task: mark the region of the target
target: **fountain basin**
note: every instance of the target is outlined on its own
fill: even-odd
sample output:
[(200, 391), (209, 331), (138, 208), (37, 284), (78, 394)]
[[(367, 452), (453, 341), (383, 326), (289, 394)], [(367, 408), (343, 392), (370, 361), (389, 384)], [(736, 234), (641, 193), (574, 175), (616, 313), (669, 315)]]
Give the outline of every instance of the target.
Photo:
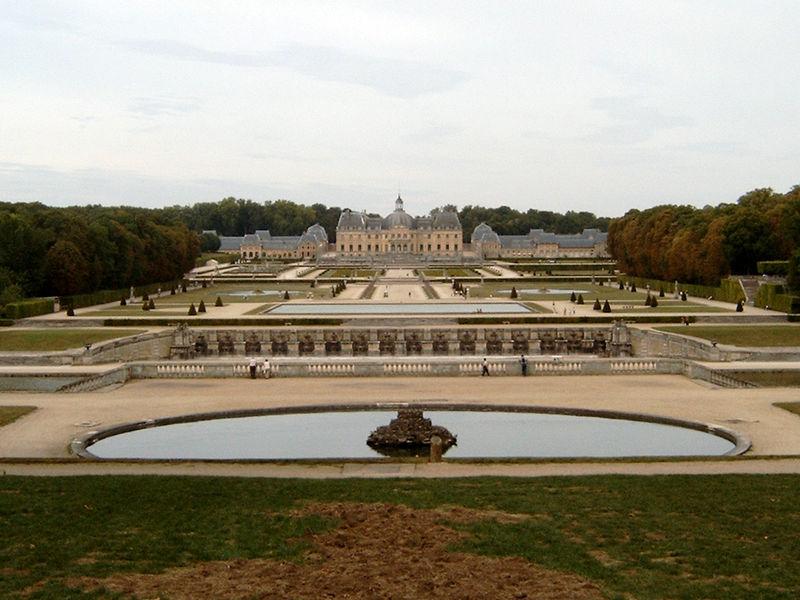
[(447, 459), (491, 459), (577, 457), (713, 456), (740, 454), (749, 448), (749, 441), (732, 430), (711, 425), (656, 416), (584, 409), (456, 404), (394, 404), (321, 406), (208, 413), (131, 423), (88, 434), (72, 442), (72, 451), (85, 458), (168, 460), (319, 460), (373, 459), (381, 456), (365, 443), (370, 432), (392, 419), (400, 408), (424, 408), (426, 416), (458, 436), (458, 445), (450, 448)]

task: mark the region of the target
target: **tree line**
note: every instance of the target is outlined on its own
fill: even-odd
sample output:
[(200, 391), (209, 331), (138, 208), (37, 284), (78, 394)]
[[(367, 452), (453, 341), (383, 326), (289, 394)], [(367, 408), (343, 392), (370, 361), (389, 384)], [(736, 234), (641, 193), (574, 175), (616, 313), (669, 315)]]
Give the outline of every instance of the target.
[(690, 206), (663, 205), (644, 210), (631, 210), (622, 217), (611, 222), (608, 231), (608, 248), (611, 256), (617, 260), (619, 269), (635, 276), (716, 286), (721, 279), (731, 274), (757, 274), (756, 262), (767, 260), (798, 260), (800, 248), (800, 184), (784, 194), (778, 193), (768, 188), (754, 190), (740, 197), (736, 202), (698, 208)]
[[(49, 207), (39, 203), (0, 203), (0, 305), (25, 297), (80, 294), (103, 289), (116, 289), (176, 279), (193, 267), (200, 250), (214, 250), (219, 244), (214, 236), (200, 236), (202, 230), (214, 230), (221, 235), (236, 236), (266, 228), (274, 235), (298, 235), (314, 223), (322, 224), (333, 243), (341, 208), (318, 203), (307, 206), (284, 200), (260, 202), (230, 197), (220, 201), (153, 209), (130, 207)], [(504, 206), (493, 208), (469, 205), (458, 210), (466, 241), (479, 222), (487, 222), (498, 234), (525, 234), (533, 227), (561, 233), (576, 233), (589, 226), (607, 230), (609, 220), (586, 212), (557, 213), (532, 209), (523, 212)], [(449, 205), (433, 211), (457, 208)]]
[(0, 203), (0, 305), (30, 296), (69, 295), (104, 289), (120, 289), (154, 282), (175, 280), (192, 268), (199, 253), (199, 236), (168, 211), (126, 207), (111, 208), (96, 206), (56, 208), (37, 203)]
[[(173, 207), (164, 210), (186, 223), (194, 231), (214, 230), (221, 235), (231, 236), (254, 232), (259, 229), (269, 229), (272, 235), (299, 235), (310, 225), (317, 223), (324, 227), (331, 242), (335, 241), (336, 227), (342, 209), (338, 207), (328, 207), (319, 203), (306, 206), (285, 200), (260, 203), (248, 200), (229, 197), (215, 203), (199, 203), (191, 206)], [(541, 229), (558, 233), (578, 233), (585, 228), (597, 228), (607, 232), (610, 218), (596, 217), (593, 213), (568, 211), (564, 214), (532, 209), (522, 212), (503, 205), (495, 208), (467, 205), (459, 210), (452, 204), (433, 210), (457, 210), (464, 232), (465, 242), (469, 242), (469, 237), (474, 228), (482, 222), (486, 222), (499, 234), (527, 234), (530, 229)]]

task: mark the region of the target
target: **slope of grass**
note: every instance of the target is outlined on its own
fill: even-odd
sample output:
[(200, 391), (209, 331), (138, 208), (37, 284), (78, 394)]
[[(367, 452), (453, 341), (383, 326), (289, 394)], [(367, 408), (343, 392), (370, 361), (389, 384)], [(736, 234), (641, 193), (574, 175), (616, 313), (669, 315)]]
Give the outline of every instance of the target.
[(67, 579), (82, 576), (103, 576), (123, 572), (153, 572), (202, 561), (260, 558), (301, 561), (310, 535), (337, 525), (322, 517), (290, 513), (306, 502), (389, 502), (424, 508), (453, 505), (528, 515), (527, 519), (508, 522), (487, 521), (458, 525), (471, 535), (458, 544), (458, 551), (497, 556), (520, 556), (551, 569), (573, 572), (598, 584), (610, 598), (796, 598), (800, 592), (800, 476), (725, 476), (577, 477), (529, 479), (391, 480), (283, 480), (216, 478), (143, 477), (0, 478), (0, 565), (0, 596), (8, 597), (27, 589), (31, 598), (78, 598)]
[(32, 406), (0, 406), (0, 427), (9, 424), (22, 417), (36, 410), (36, 407)]
[(0, 351), (59, 351), (74, 348), (79, 348), (88, 343), (94, 343), (144, 333), (144, 330), (124, 329), (74, 329), (52, 328), (50, 329), (13, 329), (0, 331)]
[(800, 346), (800, 326), (788, 325), (729, 325), (706, 325), (700, 326), (694, 325), (690, 327), (674, 326), (657, 327), (656, 330), (671, 333), (677, 333), (700, 338), (723, 344), (747, 347), (751, 346), (772, 347)]

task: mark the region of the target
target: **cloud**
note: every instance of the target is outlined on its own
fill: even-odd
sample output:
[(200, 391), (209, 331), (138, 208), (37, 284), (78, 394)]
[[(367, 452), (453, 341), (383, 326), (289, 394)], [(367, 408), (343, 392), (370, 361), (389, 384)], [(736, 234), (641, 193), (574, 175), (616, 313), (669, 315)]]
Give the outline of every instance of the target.
[(614, 144), (632, 144), (648, 141), (659, 131), (681, 127), (688, 127), (694, 125), (694, 120), (689, 117), (665, 114), (658, 109), (644, 104), (641, 98), (637, 96), (626, 96), (622, 97), (606, 97), (594, 98), (591, 102), (591, 106), (594, 110), (602, 112), (611, 123), (582, 139), (586, 141)]
[(154, 96), (150, 97), (138, 97), (133, 99), (128, 108), (129, 112), (146, 117), (154, 117), (164, 115), (174, 115), (193, 112), (199, 109), (200, 103), (198, 99), (189, 97), (184, 98), (160, 96)]
[(248, 68), (285, 68), (318, 80), (360, 85), (368, 87), (386, 95), (403, 98), (412, 98), (426, 94), (443, 92), (454, 88), (467, 80), (468, 76), (464, 72), (412, 61), (368, 56), (350, 53), (335, 48), (295, 44), (282, 47), (267, 53), (255, 54), (210, 50), (189, 44), (168, 40), (130, 40), (121, 43), (126, 47), (141, 53), (173, 59)]

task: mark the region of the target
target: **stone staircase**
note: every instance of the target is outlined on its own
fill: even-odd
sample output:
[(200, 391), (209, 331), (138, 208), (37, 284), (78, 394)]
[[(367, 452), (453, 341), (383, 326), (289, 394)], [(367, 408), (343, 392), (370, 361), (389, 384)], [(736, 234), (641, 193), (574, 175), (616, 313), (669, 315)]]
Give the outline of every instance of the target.
[(758, 277), (739, 277), (739, 282), (743, 289), (747, 297), (746, 302), (749, 305), (754, 306), (756, 297), (760, 283)]

